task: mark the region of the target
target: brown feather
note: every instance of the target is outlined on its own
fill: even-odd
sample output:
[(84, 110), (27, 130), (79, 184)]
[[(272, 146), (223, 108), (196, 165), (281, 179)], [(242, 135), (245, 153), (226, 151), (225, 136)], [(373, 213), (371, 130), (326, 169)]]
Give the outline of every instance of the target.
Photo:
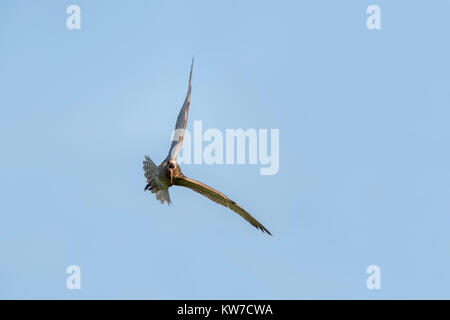
[(178, 154), (182, 145), (186, 126), (188, 118), (192, 86), (192, 79), (194, 59), (192, 62), (190, 73), (188, 91), (185, 100), (181, 109), (178, 115), (175, 127), (175, 131), (173, 139), (166, 161), (170, 159), (176, 160)]
[(188, 178), (184, 176), (174, 180), (174, 185), (182, 186), (190, 189), (201, 194), (206, 197), (215, 202), (229, 208), (240, 215), (243, 218), (255, 227), (271, 235), (272, 235), (267, 229), (245, 210), (232, 200), (213, 188), (193, 179)]

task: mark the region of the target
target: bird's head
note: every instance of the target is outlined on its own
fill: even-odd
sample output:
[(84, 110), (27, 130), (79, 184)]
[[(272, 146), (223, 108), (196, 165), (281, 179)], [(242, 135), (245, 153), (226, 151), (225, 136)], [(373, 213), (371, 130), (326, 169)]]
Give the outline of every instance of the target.
[(169, 168), (171, 184), (173, 183), (173, 179), (175, 175), (175, 171), (177, 167), (178, 166), (176, 162), (172, 160), (171, 159), (168, 163), (168, 168)]

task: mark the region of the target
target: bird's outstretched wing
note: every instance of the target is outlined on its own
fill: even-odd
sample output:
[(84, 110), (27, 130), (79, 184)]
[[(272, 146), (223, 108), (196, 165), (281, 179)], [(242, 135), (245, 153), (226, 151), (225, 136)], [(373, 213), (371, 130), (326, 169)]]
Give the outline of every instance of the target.
[(270, 235), (272, 235), (267, 229), (246, 211), (233, 201), (218, 191), (198, 181), (182, 176), (184, 177), (175, 179), (174, 184), (175, 185), (186, 187), (191, 189), (199, 193), (213, 201), (224, 206), (229, 208), (240, 215), (242, 217), (255, 227), (259, 229), (264, 232), (266, 232)]
[(172, 140), (172, 143), (166, 160), (176, 160), (178, 154), (180, 149), (183, 142), (184, 135), (187, 122), (190, 102), (192, 83), (193, 66), (194, 62), (194, 58), (193, 57), (190, 74), (188, 91), (185, 100), (177, 118), (175, 129)]

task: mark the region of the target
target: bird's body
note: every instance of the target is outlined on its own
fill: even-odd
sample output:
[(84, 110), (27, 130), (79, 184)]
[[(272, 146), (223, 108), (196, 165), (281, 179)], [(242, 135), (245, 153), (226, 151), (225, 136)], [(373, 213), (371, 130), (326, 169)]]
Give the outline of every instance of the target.
[(144, 190), (150, 190), (162, 204), (166, 202), (170, 205), (171, 201), (168, 189), (174, 185), (185, 187), (197, 192), (217, 203), (229, 208), (237, 213), (255, 227), (271, 235), (269, 231), (246, 211), (230, 199), (218, 191), (196, 180), (184, 176), (176, 160), (177, 156), (182, 144), (188, 116), (192, 84), (193, 60), (190, 75), (188, 92), (185, 100), (177, 119), (174, 136), (169, 153), (164, 161), (158, 166), (151, 160), (149, 156), (145, 156), (144, 162), (143, 160), (145, 176), (147, 180), (147, 184)]
[[(149, 190), (153, 193), (157, 193), (156, 194), (157, 199), (163, 203), (166, 201), (170, 206), (171, 202), (168, 190), (173, 184), (173, 176), (171, 179), (170, 166), (174, 164), (167, 160), (164, 161), (157, 167), (147, 155), (144, 161), (144, 169), (146, 178), (148, 182), (144, 190)], [(176, 177), (181, 177), (182, 175), (181, 171), (177, 165), (177, 169), (174, 170), (174, 177), (176, 172)]]

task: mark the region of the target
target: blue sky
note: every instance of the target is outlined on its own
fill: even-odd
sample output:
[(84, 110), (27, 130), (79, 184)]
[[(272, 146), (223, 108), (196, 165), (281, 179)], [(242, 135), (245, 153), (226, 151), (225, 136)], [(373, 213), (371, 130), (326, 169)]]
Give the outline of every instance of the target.
[[(0, 3), (0, 148), (0, 298), (87, 299), (99, 298), (176, 299), (333, 299), (448, 298), (450, 259), (450, 164), (449, 138), (450, 96), (449, 1), (221, 1), (79, 1), (7, 1)], [(172, 207), (162, 206), (150, 193), (144, 193), (143, 156), (148, 153), (158, 164), (167, 155), (171, 131), (184, 98), (192, 55), (196, 59), (188, 130), (192, 130), (194, 120), (202, 120), (204, 128), (280, 129), (280, 171), (274, 176), (260, 176), (259, 165), (183, 165), (183, 173), (218, 188), (253, 214), (274, 234), (272, 238), (254, 229), (234, 213), (184, 188), (171, 188)], [(81, 7), (81, 30), (66, 29), (66, 8), (73, 3)], [(66, 289), (66, 267), (75, 264), (81, 267), (81, 290)], [(373, 263), (381, 268), (381, 290), (366, 289), (366, 268)], [(366, 8), (372, 4), (380, 6), (382, 30), (368, 31)]]

